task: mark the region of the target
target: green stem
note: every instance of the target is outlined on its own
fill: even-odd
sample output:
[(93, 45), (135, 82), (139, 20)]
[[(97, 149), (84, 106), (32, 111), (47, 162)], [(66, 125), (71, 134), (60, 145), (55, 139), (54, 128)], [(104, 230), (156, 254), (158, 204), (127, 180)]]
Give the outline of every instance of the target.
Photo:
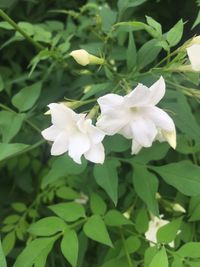
[(123, 246), (126, 256), (129, 267), (133, 267), (131, 259), (128, 251), (126, 245), (125, 239), (123, 234), (122, 229), (120, 229), (120, 233), (122, 241)]
[(0, 16), (7, 22), (26, 39), (31, 43), (38, 49), (41, 50), (45, 49), (45, 47), (41, 45), (41, 44), (34, 40), (25, 32), (7, 15), (1, 8), (0, 11)]

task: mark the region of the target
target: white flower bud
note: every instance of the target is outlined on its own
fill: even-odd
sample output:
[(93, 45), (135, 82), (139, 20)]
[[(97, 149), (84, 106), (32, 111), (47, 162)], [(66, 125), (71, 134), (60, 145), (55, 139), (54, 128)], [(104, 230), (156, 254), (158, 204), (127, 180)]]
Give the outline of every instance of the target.
[(70, 53), (70, 54), (74, 59), (77, 63), (83, 66), (85, 66), (89, 64), (95, 64), (100, 65), (104, 64), (105, 60), (103, 59), (90, 54), (85, 50), (83, 49), (79, 49), (81, 50), (75, 50)]

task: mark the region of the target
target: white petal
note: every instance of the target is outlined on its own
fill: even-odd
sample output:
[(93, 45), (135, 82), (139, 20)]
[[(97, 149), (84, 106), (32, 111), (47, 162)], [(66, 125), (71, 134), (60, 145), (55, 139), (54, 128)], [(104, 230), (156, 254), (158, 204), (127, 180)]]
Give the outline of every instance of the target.
[(133, 137), (132, 129), (131, 128), (130, 124), (125, 125), (122, 129), (119, 130), (121, 131), (117, 132), (122, 135), (126, 138), (128, 139), (132, 139)]
[(139, 143), (142, 146), (146, 147), (150, 147), (155, 138), (157, 134), (157, 130), (154, 124), (151, 120), (145, 119), (142, 118), (132, 122), (131, 126), (134, 138), (138, 144)]
[(193, 70), (198, 71), (200, 71), (200, 44), (195, 44), (187, 48), (187, 53), (192, 66)]
[(96, 125), (104, 132), (108, 135), (113, 135), (119, 132), (121, 128), (122, 128), (126, 125), (126, 121), (123, 121), (123, 116), (122, 119), (119, 115), (119, 117), (117, 117), (118, 113), (115, 113), (113, 117), (108, 115), (101, 115), (98, 119)]
[(92, 142), (92, 143), (96, 144), (101, 142), (105, 136), (105, 133), (97, 127), (96, 128), (93, 124), (92, 126), (92, 120), (90, 119), (85, 119), (84, 117), (84, 120), (80, 119), (77, 123), (78, 129), (79, 127), (80, 132), (87, 134)]
[(77, 133), (70, 137), (69, 144), (69, 156), (73, 158), (73, 159), (76, 163), (81, 164), (81, 157), (85, 152), (89, 150), (90, 146), (90, 142), (88, 137), (87, 136), (87, 135), (81, 133)]
[(74, 119), (75, 121), (76, 114), (74, 111), (67, 107), (63, 104), (52, 103), (47, 106), (50, 108), (50, 112), (52, 117), (52, 124), (61, 128), (65, 128), (68, 124), (69, 126), (73, 124), (74, 124)]
[(98, 143), (100, 144), (93, 145), (90, 149), (90, 150), (85, 153), (84, 154), (85, 158), (90, 161), (96, 163), (98, 163), (103, 164), (103, 163), (105, 159), (105, 153), (104, 148), (102, 144), (103, 143)]
[(165, 82), (162, 76), (161, 76), (159, 80), (157, 81), (149, 88), (150, 92), (150, 100), (149, 104), (154, 105), (156, 105), (163, 97), (165, 93)]
[(105, 134), (105, 133), (97, 127), (96, 127), (92, 125), (91, 124), (88, 128), (88, 132), (87, 130), (90, 140), (91, 138), (92, 143), (97, 144), (101, 142), (102, 142), (103, 138), (104, 140)]
[(54, 141), (59, 134), (61, 133), (61, 129), (53, 125), (48, 128), (42, 131), (41, 133), (44, 138), (49, 141)]
[(135, 107), (144, 105), (148, 103), (149, 101), (150, 92), (149, 88), (145, 86), (142, 84), (138, 84), (136, 88), (130, 93), (124, 97), (124, 101), (126, 106), (131, 107)]
[(176, 147), (176, 132), (175, 130), (170, 132), (164, 131), (162, 132), (164, 137), (166, 140), (174, 150)]
[(138, 154), (142, 148), (142, 146), (134, 140), (132, 142), (132, 149), (131, 154)]
[(51, 155), (60, 155), (64, 153), (68, 150), (69, 138), (70, 137), (66, 134), (67, 133), (63, 131), (63, 132), (60, 133), (55, 140), (52, 146), (51, 151)]
[(124, 100), (124, 98), (123, 97), (116, 94), (109, 94), (105, 95), (97, 99), (98, 104), (100, 105), (102, 115), (103, 114), (109, 112), (109, 111), (114, 109), (118, 106), (122, 105)]
[(162, 130), (164, 130), (170, 132), (175, 130), (175, 126), (173, 121), (171, 117), (164, 111), (161, 109), (157, 107), (144, 107), (141, 112), (143, 112), (143, 116), (150, 119), (155, 123), (156, 127)]

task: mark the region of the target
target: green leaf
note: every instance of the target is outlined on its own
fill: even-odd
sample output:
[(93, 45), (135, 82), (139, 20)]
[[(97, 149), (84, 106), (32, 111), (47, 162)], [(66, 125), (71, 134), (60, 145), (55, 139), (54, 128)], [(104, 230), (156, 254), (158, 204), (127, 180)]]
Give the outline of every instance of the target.
[[(34, 27), (31, 23), (25, 22), (19, 22), (18, 25), (22, 30), (26, 32), (26, 34), (30, 35), (28, 36), (33, 36), (34, 34)], [(16, 31), (15, 36), (19, 36), (23, 38), (24, 38), (20, 33)]]
[(62, 253), (70, 264), (74, 267), (78, 266), (77, 265), (78, 255), (79, 247), (79, 243), (77, 235), (75, 231), (73, 230), (69, 230), (71, 231), (65, 231), (63, 238), (61, 242), (61, 249)]
[(183, 33), (183, 29), (184, 23), (183, 25), (183, 20), (181, 20), (183, 19), (179, 20), (177, 24), (176, 23), (174, 27), (173, 25), (173, 28), (168, 31), (166, 35), (166, 38), (170, 46), (171, 47), (172, 47), (178, 44), (182, 37)]
[(128, 267), (127, 263), (127, 259), (128, 258), (124, 257), (119, 259), (117, 258), (115, 258), (107, 261), (102, 265), (100, 266), (103, 267)]
[(64, 187), (60, 187), (57, 191), (56, 189), (56, 194), (59, 198), (66, 199), (76, 199), (80, 197), (80, 194), (71, 188), (70, 187), (62, 186)]
[(199, 11), (195, 21), (192, 27), (192, 29), (197, 26), (200, 22), (200, 11)]
[(36, 239), (29, 243), (17, 258), (15, 263), (13, 267), (29, 267), (33, 265), (39, 259), (45, 254), (43, 253), (47, 254), (47, 250), (49, 252), (52, 248), (54, 243), (58, 238), (58, 236), (53, 236), (55, 237), (41, 238)]
[[(125, 246), (128, 253), (131, 254), (135, 252), (140, 248), (141, 244), (141, 242), (137, 237), (133, 236), (129, 236), (125, 241)], [(118, 257), (120, 257), (118, 258), (122, 257), (126, 255), (126, 253), (124, 249), (123, 247), (120, 252)]]
[[(6, 143), (10, 142), (10, 141), (19, 131), (25, 118), (25, 114), (18, 114), (13, 112), (5, 111), (1, 111), (0, 114), (0, 131), (2, 135), (2, 141)], [(12, 122), (12, 123), (9, 122), (13, 121)]]
[(102, 22), (102, 29), (104, 32), (108, 32), (110, 31), (112, 26), (115, 22), (117, 17), (117, 12), (116, 12), (112, 10), (107, 6), (103, 6), (100, 10), (100, 15)]
[(20, 202), (14, 202), (16, 203), (12, 203), (12, 205), (11, 205), (14, 210), (21, 213), (22, 212), (26, 211), (27, 208), (25, 204)]
[(139, 50), (137, 55), (138, 63), (138, 68), (141, 69), (142, 69), (154, 61), (160, 52), (161, 51), (161, 47), (159, 46), (157, 46), (157, 40), (153, 39), (144, 44)]
[(97, 214), (102, 215), (106, 212), (107, 207), (105, 202), (104, 201), (98, 194), (94, 193), (93, 193), (90, 198), (90, 207), (93, 214)]
[(15, 232), (13, 231), (9, 233), (3, 238), (2, 243), (3, 251), (5, 256), (6, 256), (11, 252), (15, 245), (16, 239)]
[(171, 163), (163, 166), (157, 167), (151, 167), (151, 170), (152, 169), (158, 173), (165, 181), (167, 183), (174, 187), (179, 191), (184, 194), (190, 196), (194, 196), (199, 194), (200, 190), (200, 178), (199, 180), (200, 167), (195, 165), (194, 165), (188, 161), (180, 161), (182, 162), (175, 163)]
[(178, 218), (167, 224), (159, 228), (156, 235), (157, 235), (157, 241), (161, 243), (165, 243), (167, 244), (173, 241), (175, 238), (177, 234), (178, 230), (180, 230), (181, 222), (182, 222), (182, 218)]
[(176, 126), (180, 131), (190, 137), (199, 142), (200, 141), (200, 137), (199, 132), (200, 132), (200, 128), (195, 118), (190, 105), (189, 104), (187, 98), (180, 92), (169, 90), (167, 90), (166, 97), (167, 101), (163, 107), (170, 110), (172, 114), (172, 118), (173, 118)]
[(44, 248), (42, 252), (35, 261), (35, 263), (34, 267), (45, 267), (46, 265), (46, 263), (48, 255), (52, 249), (52, 245), (51, 243), (45, 248)]
[(0, 93), (4, 88), (5, 87), (4, 82), (1, 74), (0, 77)]
[(142, 207), (141, 207), (136, 215), (135, 222), (135, 226), (136, 230), (140, 233), (144, 233), (147, 232), (149, 223), (149, 219), (146, 208)]
[(129, 32), (129, 39), (127, 52), (126, 57), (126, 59), (128, 71), (130, 71), (135, 67), (136, 67), (137, 58), (137, 54), (134, 38), (132, 32)]
[(174, 258), (172, 265), (172, 267), (184, 267), (183, 264), (183, 259), (182, 259), (178, 257), (176, 258)]
[(158, 181), (155, 175), (154, 174), (149, 172), (145, 167), (146, 166), (140, 165), (135, 163), (133, 166), (134, 170), (133, 171), (133, 183), (135, 190), (137, 194), (144, 202), (152, 213), (159, 216), (158, 205), (156, 198), (156, 194), (158, 190)]
[(142, 4), (148, 0), (133, 0), (135, 1), (127, 0), (118, 0), (117, 5), (119, 12), (119, 13), (123, 13), (126, 9), (132, 7), (136, 7)]
[(31, 224), (30, 229), (29, 227), (28, 232), (34, 235), (39, 236), (49, 236), (57, 233), (58, 232), (63, 231), (65, 230), (67, 226), (65, 222), (61, 219), (57, 217), (53, 216), (49, 217), (47, 217), (40, 220), (35, 223)]
[(29, 145), (16, 143), (10, 144), (4, 143), (0, 143), (0, 161), (4, 160), (10, 157), (15, 155), (20, 152), (21, 152), (26, 149), (26, 148), (30, 146)]
[(104, 141), (106, 152), (106, 153), (115, 152), (123, 152), (127, 150), (131, 147), (131, 141), (123, 137), (122, 135), (117, 134), (113, 136), (106, 136), (106, 137)]
[(199, 258), (200, 244), (200, 242), (189, 242), (185, 244), (176, 252), (182, 257), (191, 258)]
[(157, 31), (160, 36), (162, 35), (162, 27), (160, 23), (159, 23), (151, 17), (147, 16), (146, 15), (147, 23)]
[(106, 214), (104, 218), (105, 223), (110, 226), (115, 226), (130, 225), (133, 223), (122, 214), (119, 211), (115, 210), (109, 210)]
[[(8, 30), (14, 30), (13, 26), (9, 23), (5, 21), (1, 21), (0, 24), (0, 28)], [(8, 0), (4, 0), (6, 1)]]
[(12, 100), (12, 104), (20, 111), (26, 111), (32, 108), (34, 104), (35, 104), (39, 97), (41, 92), (42, 84), (41, 82), (37, 82), (20, 90), (17, 94), (13, 96)]
[(43, 178), (42, 182), (42, 186), (43, 188), (49, 184), (50, 184), (58, 180), (59, 179), (68, 175), (76, 175), (82, 173), (85, 169), (87, 165), (87, 161), (85, 159), (82, 164), (78, 164), (73, 161), (69, 156), (65, 154), (65, 155), (57, 157), (54, 161), (50, 170)]
[(84, 208), (81, 204), (73, 202), (68, 202), (70, 203), (61, 203), (49, 206), (49, 210), (50, 209), (57, 215), (65, 220), (70, 222), (78, 220), (80, 218), (86, 217), (85, 216), (85, 212)]
[(144, 267), (149, 267), (150, 264), (155, 255), (156, 255), (157, 251), (157, 247), (155, 246), (151, 247), (149, 247), (145, 250), (144, 257)]
[(148, 162), (153, 160), (156, 161), (160, 160), (165, 157), (169, 149), (169, 145), (165, 143), (160, 143), (156, 142), (152, 147), (148, 148), (143, 148), (139, 154), (134, 156), (135, 157), (131, 158), (130, 163), (133, 163), (134, 165), (134, 162), (142, 164), (148, 163)]
[(97, 183), (99, 185), (103, 188), (112, 200), (116, 206), (117, 202), (118, 196), (118, 177), (117, 168), (120, 164), (120, 162), (118, 160), (114, 159), (112, 160), (107, 160), (101, 165), (95, 165), (94, 168), (94, 176)]
[(85, 224), (83, 230), (84, 228), (84, 233), (90, 238), (96, 241), (109, 246), (112, 247), (113, 247), (113, 245), (108, 233), (107, 229), (104, 222), (100, 216), (98, 215), (93, 215), (93, 216), (89, 218), (87, 222)]
[(16, 214), (12, 214), (14, 215), (10, 215), (6, 217), (3, 221), (4, 224), (13, 224), (19, 221), (20, 220), (20, 216)]
[(1, 241), (0, 239), (0, 266), (3, 267), (7, 267), (7, 265), (4, 253), (3, 252)]
[(168, 261), (168, 260), (166, 252), (165, 247), (162, 247), (155, 255), (152, 260), (149, 266), (150, 267), (159, 267), (157, 266), (167, 267), (169, 266)]

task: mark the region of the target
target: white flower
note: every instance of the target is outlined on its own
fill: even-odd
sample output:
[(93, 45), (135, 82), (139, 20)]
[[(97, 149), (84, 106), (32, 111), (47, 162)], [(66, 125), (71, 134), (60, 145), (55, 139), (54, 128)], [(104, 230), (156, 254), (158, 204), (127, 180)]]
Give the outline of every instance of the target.
[(191, 45), (191, 46), (187, 48), (187, 53), (192, 66), (192, 69), (195, 71), (200, 71), (200, 44), (195, 44)]
[(142, 147), (151, 147), (153, 140), (166, 141), (174, 148), (176, 147), (176, 132), (174, 123), (170, 116), (163, 110), (155, 106), (163, 97), (165, 93), (165, 82), (162, 77), (149, 88), (141, 84), (140, 84), (129, 94), (123, 97), (116, 94), (108, 94), (102, 97), (97, 100), (101, 109), (101, 114), (97, 122), (97, 126), (109, 135), (113, 135), (117, 133), (122, 134), (125, 138), (132, 139), (132, 154), (136, 154), (140, 151)]
[[(159, 229), (160, 228), (165, 225), (169, 223), (169, 221), (165, 220), (162, 219), (155, 216), (153, 216), (151, 220), (150, 219), (149, 224), (147, 232), (145, 234), (146, 239), (149, 241), (151, 246), (155, 244), (152, 244), (151, 242), (156, 243), (157, 243), (157, 239), (156, 236), (157, 232)], [(169, 242), (169, 246), (174, 247), (174, 243), (173, 240), (170, 244)], [(162, 217), (162, 216), (163, 215), (159, 216)]]
[(74, 59), (77, 63), (83, 66), (85, 66), (89, 64), (104, 64), (104, 59), (100, 58), (88, 53), (87, 51), (83, 49), (78, 49), (80, 50), (73, 50), (70, 54)]
[(81, 164), (81, 156), (84, 155), (86, 159), (95, 163), (103, 163), (105, 157), (104, 148), (101, 142), (105, 135), (101, 130), (96, 127), (92, 125), (91, 119), (86, 118), (86, 114), (78, 114), (63, 104), (52, 103), (48, 105), (52, 118), (52, 123), (53, 125), (41, 132), (45, 139), (53, 142), (51, 150), (51, 155), (60, 155), (68, 151), (69, 156), (77, 163)]

